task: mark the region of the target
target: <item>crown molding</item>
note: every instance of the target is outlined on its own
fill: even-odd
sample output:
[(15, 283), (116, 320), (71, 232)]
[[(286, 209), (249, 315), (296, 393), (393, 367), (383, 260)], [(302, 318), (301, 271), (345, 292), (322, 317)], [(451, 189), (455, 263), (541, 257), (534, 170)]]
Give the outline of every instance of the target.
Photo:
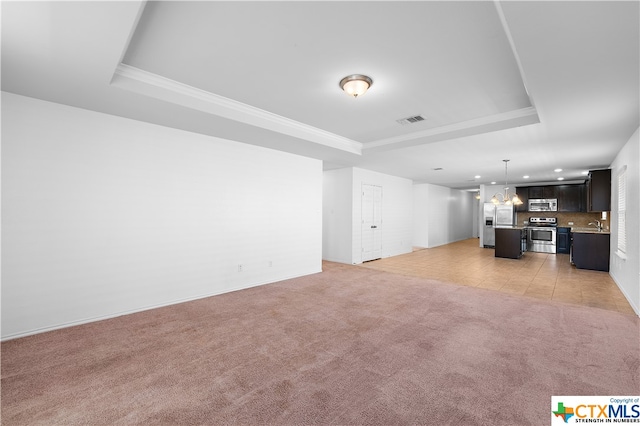
[(528, 86), (527, 80), (521, 60), (519, 54), (517, 50), (516, 45), (502, 7), (499, 0), (494, 0), (494, 5), (502, 26), (503, 30), (508, 41), (511, 49), (520, 74), (521, 79), (523, 83), (526, 94), (527, 93), (531, 105), (535, 106), (534, 101), (528, 89), (529, 85)]
[(446, 140), (464, 137), (522, 126), (532, 124), (540, 123), (536, 109), (532, 107), (525, 108), (466, 121), (399, 136), (378, 140), (364, 144), (363, 152), (368, 152), (383, 151), (414, 146)]
[(179, 82), (120, 62), (114, 73), (111, 83), (114, 86), (144, 95), (204, 112), (290, 136), (358, 155), (362, 154), (362, 143), (286, 118), (252, 106), (187, 85)]
[(129, 65), (121, 63), (116, 69), (111, 82), (113, 86), (182, 106), (247, 124), (343, 151), (353, 154), (362, 155), (367, 152), (375, 152), (403, 148), (511, 128), (540, 122), (535, 107), (529, 107), (449, 125), (379, 140), (364, 144), (269, 112), (213, 93), (205, 91)]

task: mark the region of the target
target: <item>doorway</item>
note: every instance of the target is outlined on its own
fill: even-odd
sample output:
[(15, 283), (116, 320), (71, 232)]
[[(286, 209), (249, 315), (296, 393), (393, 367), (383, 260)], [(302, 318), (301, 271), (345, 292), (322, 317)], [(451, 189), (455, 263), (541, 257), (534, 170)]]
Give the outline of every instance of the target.
[(362, 262), (373, 260), (381, 258), (381, 226), (382, 222), (381, 215), (382, 187), (363, 183), (362, 188), (362, 254)]

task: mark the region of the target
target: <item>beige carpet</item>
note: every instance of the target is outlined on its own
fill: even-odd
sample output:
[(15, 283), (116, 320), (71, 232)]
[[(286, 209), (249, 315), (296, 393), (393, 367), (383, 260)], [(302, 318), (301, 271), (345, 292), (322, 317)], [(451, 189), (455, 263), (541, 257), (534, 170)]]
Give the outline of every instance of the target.
[(599, 309), (538, 300), (327, 262), (323, 273), (104, 321), (9, 341), (2, 344), (2, 425), (221, 424), (379, 424), (532, 425), (550, 424), (551, 395), (640, 395), (640, 322), (637, 317)]

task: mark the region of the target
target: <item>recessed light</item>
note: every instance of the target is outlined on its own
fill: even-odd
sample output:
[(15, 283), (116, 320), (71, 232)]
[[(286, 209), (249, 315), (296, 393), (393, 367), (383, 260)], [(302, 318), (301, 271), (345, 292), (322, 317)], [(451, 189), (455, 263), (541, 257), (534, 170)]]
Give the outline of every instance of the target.
[(555, 170), (554, 168), (554, 172), (561, 172), (564, 170), (560, 168), (556, 168)]
[(477, 179), (481, 178), (481, 176), (479, 175), (475, 175), (474, 178)]
[(496, 184), (496, 181), (492, 181), (491, 184), (494, 185)]
[(588, 175), (589, 173), (589, 172), (587, 169), (586, 171), (582, 171), (581, 174), (582, 175)]
[(528, 175), (524, 175), (523, 177), (524, 179), (528, 179), (531, 177)]
[(559, 177), (556, 179), (560, 181), (564, 180), (564, 177)]

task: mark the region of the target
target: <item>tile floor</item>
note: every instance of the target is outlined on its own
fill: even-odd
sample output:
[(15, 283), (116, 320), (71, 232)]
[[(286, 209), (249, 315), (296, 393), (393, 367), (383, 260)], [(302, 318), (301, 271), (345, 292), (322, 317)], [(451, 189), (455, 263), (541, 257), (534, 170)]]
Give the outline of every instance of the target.
[(415, 248), (412, 253), (377, 260), (361, 264), (362, 267), (408, 275), (434, 279), (446, 282), (537, 298), (578, 304), (636, 315), (626, 299), (608, 273), (603, 272), (577, 269), (570, 264), (569, 255), (527, 252), (520, 260), (496, 258), (493, 249), (480, 248), (478, 239), (474, 238), (429, 249)]

